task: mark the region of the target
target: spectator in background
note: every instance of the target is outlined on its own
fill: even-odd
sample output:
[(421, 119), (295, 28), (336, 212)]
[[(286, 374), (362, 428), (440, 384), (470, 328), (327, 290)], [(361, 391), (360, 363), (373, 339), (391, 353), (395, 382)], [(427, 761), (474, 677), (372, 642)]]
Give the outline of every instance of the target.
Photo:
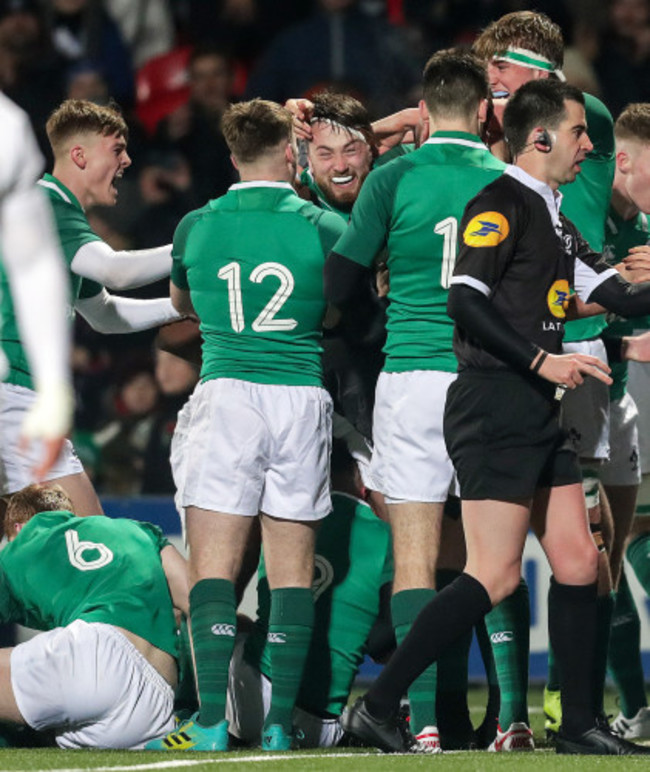
[(158, 246), (171, 242), (177, 224), (186, 213), (200, 204), (200, 198), (193, 192), (191, 168), (185, 157), (172, 149), (152, 149), (145, 156), (138, 178), (138, 185), (143, 208), (131, 231), (134, 248), (138, 249), (147, 246)]
[(2, 89), (7, 95), (28, 113), (41, 150), (47, 159), (51, 159), (51, 152), (44, 128), (49, 115), (60, 103), (63, 97), (64, 79), (64, 63), (50, 45), (46, 22), (37, 0), (0, 0), (0, 53), (2, 57)]
[(52, 0), (48, 5), (51, 39), (52, 44), (55, 50), (69, 66), (85, 59), (100, 67), (104, 73), (109, 85), (110, 95), (123, 106), (129, 106), (133, 103), (134, 93), (134, 77), (130, 50), (121, 35), (119, 28), (107, 13), (102, 3), (85, 0)]
[(142, 486), (143, 458), (155, 421), (155, 411), (158, 404), (159, 390), (154, 374), (153, 363), (139, 359), (131, 361), (122, 371), (116, 382), (112, 397), (112, 419), (99, 431), (92, 436), (99, 453), (96, 486), (101, 493), (126, 496), (139, 494)]
[(188, 102), (162, 121), (158, 128), (157, 139), (159, 143), (180, 153), (187, 159), (191, 169), (193, 189), (200, 203), (223, 194), (237, 178), (220, 126), (222, 114), (231, 101), (233, 80), (232, 66), (228, 56), (220, 49), (208, 45), (196, 47), (189, 60), (190, 98)]
[(360, 9), (357, 0), (318, 0), (317, 10), (309, 19), (286, 30), (274, 39), (251, 73), (246, 90), (246, 97), (260, 97), (284, 103), (287, 99), (335, 86), (338, 91), (342, 91), (341, 84), (347, 84), (344, 90), (362, 100), (375, 116), (388, 114), (419, 98), (415, 86), (419, 83), (421, 63), (412, 57), (409, 42), (400, 29), (392, 26), (381, 16), (371, 17)]
[(173, 48), (175, 40), (175, 28), (169, 0), (105, 0), (104, 4), (109, 14), (119, 27), (123, 39), (130, 48), (134, 67), (138, 68), (151, 58), (168, 52)]
[(268, 43), (273, 38), (284, 28), (307, 17), (313, 10), (316, 0), (284, 0), (280, 3), (274, 0), (205, 0), (188, 0), (188, 35), (192, 43), (211, 43), (222, 47), (226, 47), (246, 63), (250, 63), (261, 53)]
[(600, 43), (600, 49), (594, 63), (602, 88), (603, 98), (615, 118), (627, 104), (634, 102), (645, 102), (650, 100), (650, 0), (610, 0), (608, 19)]
[(109, 104), (109, 87), (103, 72), (100, 67), (87, 60), (81, 60), (68, 69), (66, 80), (66, 99), (82, 99), (94, 102), (96, 104), (105, 105)]

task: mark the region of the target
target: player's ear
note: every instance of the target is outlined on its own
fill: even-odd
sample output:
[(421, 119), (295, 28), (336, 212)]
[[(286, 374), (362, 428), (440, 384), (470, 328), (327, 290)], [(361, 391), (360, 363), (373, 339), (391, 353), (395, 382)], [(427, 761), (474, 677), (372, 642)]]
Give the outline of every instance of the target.
[(234, 155), (232, 154), (231, 153), (230, 158), (231, 162), (234, 168), (239, 171), (239, 168), (238, 163)]
[(424, 100), (419, 100), (418, 106), (419, 114), (420, 118), (423, 122), (429, 120), (429, 114)]
[(296, 163), (296, 154), (294, 151), (294, 146), (290, 141), (286, 146), (285, 152), (285, 156), (287, 163), (292, 164), (292, 165)]
[(631, 170), (632, 163), (630, 156), (628, 152), (624, 150), (620, 150), (616, 152), (616, 166), (617, 170), (624, 174), (628, 174)]
[(85, 169), (87, 165), (87, 161), (84, 147), (81, 145), (74, 145), (70, 150), (70, 157), (72, 161), (77, 167), (81, 169)]
[(479, 104), (477, 116), (480, 124), (485, 124), (488, 119), (488, 114), (491, 107), (490, 102), (486, 99), (482, 99)]

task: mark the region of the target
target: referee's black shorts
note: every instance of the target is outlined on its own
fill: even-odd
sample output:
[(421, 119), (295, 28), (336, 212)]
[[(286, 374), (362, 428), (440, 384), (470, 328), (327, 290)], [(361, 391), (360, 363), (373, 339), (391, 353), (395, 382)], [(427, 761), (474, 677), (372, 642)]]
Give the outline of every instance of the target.
[(444, 419), (444, 436), (448, 452), (457, 472), (462, 499), (515, 501), (532, 498), (538, 488), (566, 485), (582, 481), (577, 457), (566, 442), (566, 437), (559, 425), (559, 403), (549, 398), (549, 384), (539, 384), (512, 371), (467, 369), (461, 372), (448, 389)]

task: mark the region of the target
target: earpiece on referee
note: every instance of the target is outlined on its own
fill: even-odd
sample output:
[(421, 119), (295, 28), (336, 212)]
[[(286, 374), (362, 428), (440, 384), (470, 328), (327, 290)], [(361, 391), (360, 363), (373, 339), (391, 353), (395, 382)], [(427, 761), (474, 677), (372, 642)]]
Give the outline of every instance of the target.
[(541, 129), (537, 134), (533, 142), (536, 148), (542, 152), (548, 153), (552, 150), (553, 146), (553, 140), (549, 132), (545, 129)]

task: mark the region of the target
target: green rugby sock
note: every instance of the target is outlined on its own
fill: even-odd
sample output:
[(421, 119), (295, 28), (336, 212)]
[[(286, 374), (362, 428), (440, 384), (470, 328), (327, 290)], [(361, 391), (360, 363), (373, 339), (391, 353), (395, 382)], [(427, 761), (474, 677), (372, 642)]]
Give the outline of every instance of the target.
[(610, 640), (610, 634), (614, 604), (614, 595), (611, 591), (606, 594), (597, 598), (596, 605), (596, 643), (594, 657), (594, 710), (596, 714), (604, 713), (604, 695), (608, 653)]
[(615, 596), (614, 610), (611, 628), (608, 661), (609, 671), (618, 689), (622, 714), (627, 718), (632, 718), (642, 708), (647, 707), (647, 701), (644, 682), (644, 674), (640, 651), (640, 618), (623, 569), (621, 575), (618, 591)]
[(528, 586), (522, 578), (517, 589), (494, 608), (485, 618), (486, 625), (492, 647), (501, 695), (499, 715), (499, 725), (504, 732), (513, 722), (529, 722), (527, 698), (530, 642), (530, 610)]
[(234, 585), (229, 581), (222, 579), (205, 579), (198, 582), (190, 592), (190, 615), (200, 706), (198, 720), (202, 726), (213, 726), (225, 718), (225, 712), (229, 665), (234, 645), (236, 632), (236, 607)]
[[(433, 663), (412, 683), (408, 693), (410, 708), (410, 726), (414, 736), (427, 726), (437, 726), (436, 705), (437, 664)], [(404, 640), (419, 613), (436, 594), (435, 589), (425, 588), (420, 588), (400, 591), (391, 597), (391, 612), (393, 625), (398, 646)]]
[(292, 732), (292, 714), (310, 644), (314, 622), (314, 608), (311, 588), (296, 588), (291, 587), (272, 590), (268, 633), (267, 638), (270, 654), (272, 687), (271, 706), (264, 726), (280, 724), (288, 735)]

